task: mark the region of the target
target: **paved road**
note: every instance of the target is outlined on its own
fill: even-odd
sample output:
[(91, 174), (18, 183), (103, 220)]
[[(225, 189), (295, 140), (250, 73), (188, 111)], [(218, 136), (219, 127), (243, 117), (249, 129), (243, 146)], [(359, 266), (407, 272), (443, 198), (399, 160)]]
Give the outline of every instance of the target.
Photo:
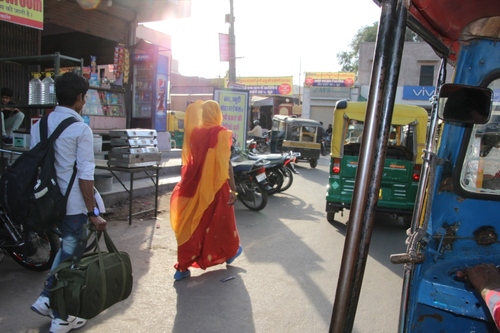
[[(126, 221), (110, 221), (109, 232), (118, 248), (128, 252), (132, 258), (135, 279), (133, 293), (127, 300), (115, 305), (86, 324), (79, 332), (126, 333), (200, 332), (213, 333), (235, 332), (239, 333), (264, 332), (328, 332), (346, 228), (344, 224), (349, 214), (336, 214), (337, 221), (331, 224), (326, 221), (324, 210), (324, 195), (327, 178), (328, 161), (324, 156), (315, 170), (305, 163), (297, 164), (300, 175), (296, 175), (294, 183), (288, 191), (270, 197), (267, 208), (260, 212), (251, 212), (240, 203), (236, 205), (237, 221), (244, 252), (231, 266), (220, 265), (205, 271), (193, 268), (190, 280), (174, 282), (172, 276), (174, 272), (173, 265), (176, 259), (176, 243), (168, 221), (168, 194), (162, 195), (159, 206), (165, 210), (157, 220), (135, 216), (130, 227)], [(402, 267), (392, 265), (389, 260), (389, 254), (404, 252), (405, 229), (395, 221), (380, 219), (375, 228), (353, 332), (397, 332)], [(14, 263), (10, 258), (5, 258), (0, 264), (0, 332), (48, 332), (49, 320), (30, 311), (29, 306), (36, 299), (46, 274), (31, 272)], [(219, 281), (228, 276), (237, 277), (227, 282)]]

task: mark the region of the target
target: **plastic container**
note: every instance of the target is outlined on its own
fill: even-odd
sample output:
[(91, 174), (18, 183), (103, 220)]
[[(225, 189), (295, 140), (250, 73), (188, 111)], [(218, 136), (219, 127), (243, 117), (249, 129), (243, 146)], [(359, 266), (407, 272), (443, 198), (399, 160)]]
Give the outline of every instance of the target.
[(56, 104), (55, 85), (54, 81), (52, 78), (52, 73), (46, 72), (45, 74), (45, 78), (40, 82), (42, 82), (41, 91), (41, 104)]
[(29, 96), (28, 103), (29, 105), (33, 105), (42, 104), (41, 92), (42, 86), (42, 82), (40, 79), (40, 73), (33, 73), (34, 78), (29, 81)]

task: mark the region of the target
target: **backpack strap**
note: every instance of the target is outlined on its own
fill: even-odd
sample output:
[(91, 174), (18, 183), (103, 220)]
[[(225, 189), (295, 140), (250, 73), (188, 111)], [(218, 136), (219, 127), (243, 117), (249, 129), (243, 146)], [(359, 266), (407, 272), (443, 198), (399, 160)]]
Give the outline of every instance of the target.
[[(40, 121), (40, 141), (46, 141), (54, 143), (59, 136), (67, 127), (73, 123), (78, 122), (77, 118), (72, 117), (68, 117), (61, 122), (50, 136), (47, 140), (48, 135), (48, 119), (49, 115), (44, 115)], [(69, 182), (68, 187), (65, 194), (65, 198), (67, 199), (76, 177), (76, 162), (75, 160), (72, 176)]]

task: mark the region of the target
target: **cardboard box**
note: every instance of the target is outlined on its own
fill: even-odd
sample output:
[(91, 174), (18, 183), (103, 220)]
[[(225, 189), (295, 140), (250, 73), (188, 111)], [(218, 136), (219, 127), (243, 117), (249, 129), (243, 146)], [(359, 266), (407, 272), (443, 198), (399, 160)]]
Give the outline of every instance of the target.
[(31, 138), (29, 133), (15, 133), (14, 131), (13, 136), (13, 143), (14, 147), (19, 148), (23, 148), (28, 149), (30, 146), (30, 142)]

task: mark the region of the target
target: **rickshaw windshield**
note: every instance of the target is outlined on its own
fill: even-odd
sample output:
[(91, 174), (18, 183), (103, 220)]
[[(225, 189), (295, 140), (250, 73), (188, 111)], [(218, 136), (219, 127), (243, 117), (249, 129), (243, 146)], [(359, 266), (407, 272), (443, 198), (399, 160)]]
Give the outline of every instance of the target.
[(492, 109), (492, 114), (488, 123), (483, 125), (474, 125), (468, 146), (465, 156), (460, 178), (460, 184), (463, 190), (473, 193), (493, 195), (500, 196), (500, 100), (499, 96), (500, 88), (500, 79), (497, 79), (487, 86), (495, 92)]

